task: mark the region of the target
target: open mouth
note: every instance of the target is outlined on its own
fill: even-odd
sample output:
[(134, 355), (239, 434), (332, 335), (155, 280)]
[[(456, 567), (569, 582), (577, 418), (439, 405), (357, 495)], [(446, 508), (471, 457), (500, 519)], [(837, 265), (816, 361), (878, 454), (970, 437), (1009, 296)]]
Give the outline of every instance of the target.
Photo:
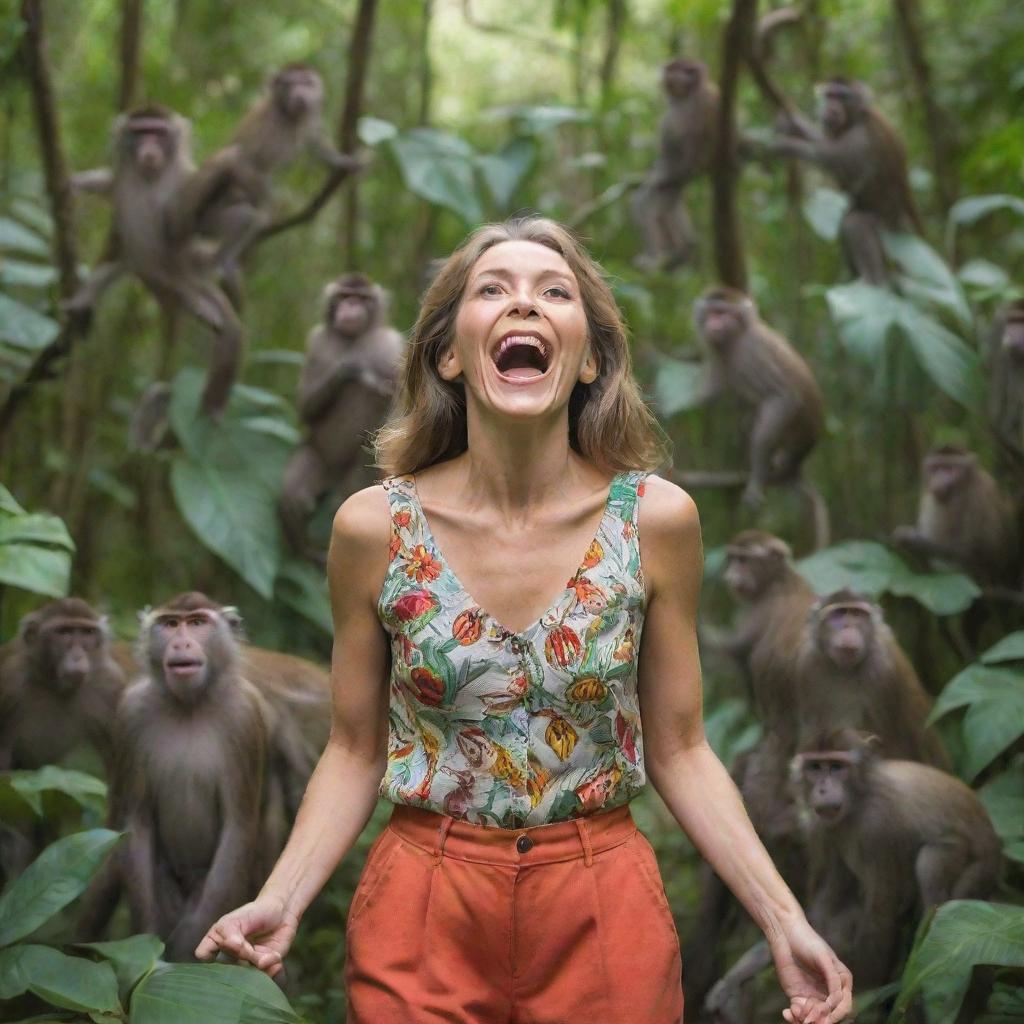
[(197, 659), (170, 659), (167, 663), (167, 668), (176, 675), (185, 676), (193, 675), (199, 672), (203, 667), (203, 662)]
[(539, 337), (523, 334), (511, 334), (502, 338), (492, 357), (499, 374), (507, 378), (525, 380), (543, 376), (549, 366), (550, 352), (546, 343)]

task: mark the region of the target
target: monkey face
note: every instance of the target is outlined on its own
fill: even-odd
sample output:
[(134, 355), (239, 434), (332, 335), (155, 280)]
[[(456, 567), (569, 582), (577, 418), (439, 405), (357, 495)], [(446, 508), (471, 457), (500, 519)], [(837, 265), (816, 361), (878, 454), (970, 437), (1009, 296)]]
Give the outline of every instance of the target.
[(34, 643), (38, 645), (39, 664), (46, 666), (46, 670), (38, 676), (57, 694), (67, 696), (77, 691), (90, 675), (93, 668), (93, 660), (102, 643), (103, 635), (99, 622), (82, 619), (64, 618), (47, 622), (36, 635)]
[(734, 304), (711, 300), (703, 300), (698, 307), (698, 327), (707, 343), (715, 350), (726, 350), (742, 333), (746, 322), (744, 312)]
[(777, 577), (781, 567), (769, 553), (757, 552), (742, 547), (730, 547), (727, 551), (727, 563), (723, 579), (733, 598), (740, 603), (748, 603), (756, 600), (766, 588), (769, 582)]
[(861, 107), (853, 91), (848, 87), (830, 83), (819, 90), (818, 101), (818, 112), (819, 122), (823, 132), (829, 137), (834, 138), (842, 135), (852, 126)]
[(322, 80), (317, 72), (309, 68), (296, 67), (283, 70), (274, 78), (273, 93), (279, 109), (289, 120), (298, 121), (319, 112), (323, 102), (323, 87)]
[(330, 326), (344, 338), (351, 339), (359, 337), (370, 327), (375, 317), (375, 301), (371, 296), (364, 293), (340, 293), (334, 303), (330, 317)]
[(967, 457), (942, 457), (934, 456), (925, 460), (925, 487), (934, 499), (940, 502), (947, 501), (965, 488), (974, 463)]
[(869, 608), (860, 604), (836, 605), (827, 608), (819, 622), (819, 642), (822, 649), (837, 668), (848, 671), (857, 667), (863, 660), (869, 648), (872, 634), (872, 623)]
[(700, 84), (701, 72), (699, 65), (687, 61), (675, 60), (665, 65), (663, 72), (663, 87), (668, 95), (677, 98), (687, 98)]
[(463, 380), (469, 407), (518, 418), (533, 417), (567, 409), (572, 390), (579, 383), (590, 384), (597, 378), (597, 363), (587, 339), (587, 319), (576, 277), (561, 255), (546, 246), (529, 241), (508, 241), (492, 246), (481, 255), (470, 272), (455, 320), (453, 343), (439, 357), (438, 370), (444, 380)]
[(165, 123), (160, 127), (152, 125), (131, 128), (131, 149), (134, 166), (144, 179), (151, 180), (158, 178), (169, 162), (171, 151), (171, 141), (169, 127)]
[(174, 698), (186, 704), (192, 703), (204, 693), (212, 679), (216, 659), (211, 656), (218, 644), (223, 642), (218, 614), (209, 608), (179, 613), (169, 611), (158, 614), (150, 627), (149, 642), (150, 664), (155, 677), (162, 679), (167, 689)]
[(851, 768), (849, 756), (837, 752), (834, 756), (814, 755), (801, 755), (801, 770), (805, 802), (821, 823), (827, 826), (835, 825), (845, 817), (849, 809), (849, 787)]

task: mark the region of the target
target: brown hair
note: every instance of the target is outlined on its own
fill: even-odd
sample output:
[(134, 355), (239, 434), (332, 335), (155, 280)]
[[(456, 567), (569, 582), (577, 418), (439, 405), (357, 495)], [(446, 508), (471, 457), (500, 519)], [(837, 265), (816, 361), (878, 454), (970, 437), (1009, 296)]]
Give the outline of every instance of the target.
[(631, 371), (631, 358), (623, 320), (600, 267), (566, 228), (547, 218), (528, 217), (480, 227), (446, 260), (425, 294), (407, 349), (400, 388), (391, 417), (374, 438), (376, 465), (389, 474), (409, 474), (464, 452), (468, 444), (465, 396), (462, 383), (445, 381), (438, 372), (438, 359), (453, 341), (455, 321), (472, 267), (486, 250), (505, 241), (528, 241), (541, 244), (560, 254), (572, 270), (579, 285), (588, 326), (588, 336), (598, 363), (598, 377), (591, 384), (576, 383), (569, 402), (569, 442), (576, 452), (603, 470), (655, 469), (669, 461), (669, 441), (645, 403)]

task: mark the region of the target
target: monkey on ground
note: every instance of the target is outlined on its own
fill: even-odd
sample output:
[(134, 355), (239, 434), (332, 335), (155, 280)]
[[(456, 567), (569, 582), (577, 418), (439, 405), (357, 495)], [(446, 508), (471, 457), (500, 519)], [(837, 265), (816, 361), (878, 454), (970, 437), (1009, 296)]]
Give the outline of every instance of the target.
[[(797, 723), (796, 660), (800, 639), (816, 594), (792, 566), (789, 546), (776, 536), (752, 529), (737, 534), (726, 547), (725, 583), (740, 607), (736, 625), (724, 636), (700, 630), (702, 653), (710, 648), (731, 655), (741, 666), (749, 683), (753, 707), (763, 727), (762, 738), (753, 749), (738, 758), (731, 772), (755, 827), (783, 875), (792, 884), (805, 863), (795, 809), (788, 793), (789, 762), (795, 751)], [(684, 951), (686, 999), (697, 1007), (720, 974), (721, 945), (735, 923), (737, 906), (724, 884), (706, 865), (701, 869), (699, 902), (693, 931)]]
[(370, 483), (363, 466), (366, 435), (380, 426), (388, 414), (404, 349), (403, 335), (388, 324), (386, 296), (383, 289), (363, 274), (345, 274), (329, 284), (324, 291), (324, 319), (308, 335), (306, 357), (298, 386), (298, 413), (309, 432), (306, 441), (294, 452), (285, 472), (279, 507), (283, 530), (294, 552), (321, 563), (324, 555), (307, 539), (306, 525), (320, 498), (337, 486), (349, 493)]
[[(17, 636), (0, 649), (0, 771), (35, 769), (60, 762), (77, 747), (93, 747), (108, 772), (113, 760), (112, 723), (116, 706), (124, 688), (124, 674), (110, 655), (108, 623), (88, 604), (77, 597), (54, 600), (22, 618)], [(20, 873), (46, 843), (56, 837), (45, 823), (25, 829), (6, 829), (0, 859), (1, 873), (10, 879)]]
[(980, 464), (974, 453), (959, 444), (933, 448), (925, 457), (922, 466), (922, 487), (916, 526), (900, 526), (892, 534), (893, 543), (928, 559), (951, 564), (966, 572), (981, 585), (1020, 587), (1020, 550), (1017, 520), (1013, 505), (992, 476)]
[(79, 925), (82, 936), (92, 938), (102, 930), (123, 887), (130, 903), (133, 932), (153, 932), (165, 941), (169, 960), (188, 960), (208, 926), (227, 910), (252, 898), (284, 840), (283, 796), (270, 777), (273, 714), (265, 700), (241, 674), (238, 613), (196, 592), (180, 595), (142, 617), (138, 657), (143, 673), (128, 686), (119, 704), (115, 724), (116, 765), (111, 783), (110, 814), (112, 826), (130, 833), (86, 895)]
[(185, 215), (201, 234), (218, 240), (220, 245), (215, 261), (233, 289), (239, 288), (237, 264), (248, 245), (269, 221), (269, 203), (273, 175), (291, 164), (303, 149), (307, 149), (334, 171), (350, 174), (364, 169), (363, 159), (339, 152), (325, 136), (323, 124), (324, 85), (319, 73), (304, 63), (291, 63), (280, 70), (269, 80), (265, 94), (250, 107), (228, 144), (203, 163), (185, 191)]
[[(917, 923), (926, 910), (951, 899), (990, 899), (996, 889), (1002, 856), (1000, 840), (979, 797), (959, 779), (937, 768), (910, 761), (881, 759), (874, 739), (854, 730), (842, 729), (823, 735), (793, 760), (792, 776), (812, 857), (807, 918), (850, 968), (859, 990), (873, 989), (899, 977)], [(755, 946), (723, 977), (708, 997), (707, 1007), (715, 1024), (740, 1024), (748, 1019), (740, 991), (747, 981), (771, 962), (766, 944)]]
[(933, 703), (883, 616), (880, 606), (846, 587), (816, 600), (810, 611), (798, 647), (796, 675), (798, 735), (797, 744), (801, 749), (831, 728), (851, 728), (875, 735), (880, 756), (917, 761), (948, 769), (948, 758), (938, 737), (924, 725)]
[(662, 84), (669, 106), (660, 124), (658, 156), (644, 183), (633, 197), (633, 216), (643, 235), (644, 251), (635, 262), (644, 269), (672, 269), (693, 260), (697, 245), (696, 233), (682, 197), (683, 188), (708, 171), (715, 150), (720, 91), (709, 79), (706, 65), (698, 61), (675, 59), (663, 65)]
[(1020, 475), (1024, 475), (1024, 298), (1004, 304), (997, 314), (992, 329), (988, 363), (989, 413), (991, 426), (996, 439), (1013, 470)]
[(152, 104), (119, 116), (114, 123), (114, 166), (72, 175), (73, 188), (105, 195), (112, 202), (114, 250), (112, 257), (101, 262), (64, 308), (73, 315), (88, 316), (104, 291), (126, 271), (138, 277), (166, 311), (185, 310), (213, 333), (208, 376), (201, 403), (203, 413), (216, 418), (224, 412), (241, 360), (245, 334), (229, 300), (210, 277), (209, 267), (191, 238), (191, 226), (182, 210), (182, 191), (193, 172), (189, 121), (165, 107)]
[(889, 275), (882, 231), (922, 233), (922, 225), (910, 185), (905, 145), (898, 132), (877, 108), (866, 84), (837, 77), (819, 85), (819, 126), (801, 117), (788, 117), (786, 132), (768, 144), (768, 153), (800, 159), (818, 165), (831, 175), (850, 200), (841, 224), (841, 238), (844, 252), (853, 273), (871, 284), (888, 284)]
[(756, 506), (763, 501), (765, 486), (801, 484), (801, 465), (819, 439), (824, 423), (824, 400), (811, 368), (782, 335), (768, 327), (759, 317), (753, 301), (740, 290), (718, 286), (705, 292), (694, 307), (695, 324), (707, 354), (706, 377), (700, 401), (708, 402), (729, 391), (753, 409), (754, 419), (749, 438), (750, 472), (742, 500)]

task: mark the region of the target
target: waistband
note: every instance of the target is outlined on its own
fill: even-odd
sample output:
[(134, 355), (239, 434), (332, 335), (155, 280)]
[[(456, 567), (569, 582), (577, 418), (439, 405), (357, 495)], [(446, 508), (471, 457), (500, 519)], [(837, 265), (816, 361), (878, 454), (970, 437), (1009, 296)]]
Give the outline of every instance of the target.
[(432, 854), (437, 864), (445, 857), (494, 865), (525, 866), (582, 858), (589, 868), (594, 855), (627, 842), (638, 830), (627, 804), (576, 819), (518, 829), (508, 829), (461, 821), (437, 812), (398, 803), (394, 808), (388, 827), (406, 841)]

